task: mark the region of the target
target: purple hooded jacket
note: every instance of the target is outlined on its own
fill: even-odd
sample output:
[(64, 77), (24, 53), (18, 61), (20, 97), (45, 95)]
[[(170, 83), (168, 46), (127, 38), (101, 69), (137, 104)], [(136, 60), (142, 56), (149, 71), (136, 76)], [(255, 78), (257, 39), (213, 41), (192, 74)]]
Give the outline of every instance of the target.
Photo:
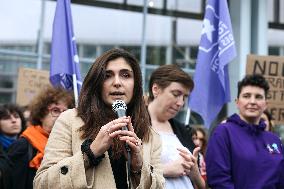
[(239, 115), (235, 114), (228, 118), (227, 122), (219, 125), (215, 130), (210, 138), (207, 149), (206, 158), (206, 167), (208, 183), (211, 189), (284, 189), (284, 165), (283, 148), (280, 139), (275, 135), (273, 133), (264, 131), (265, 123), (261, 120), (259, 125), (251, 125), (240, 119)]

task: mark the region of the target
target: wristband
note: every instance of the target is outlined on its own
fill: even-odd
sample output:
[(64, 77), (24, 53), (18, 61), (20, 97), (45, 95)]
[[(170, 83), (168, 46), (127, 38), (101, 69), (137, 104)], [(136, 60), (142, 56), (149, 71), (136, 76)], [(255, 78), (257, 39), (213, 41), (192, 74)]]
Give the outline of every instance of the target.
[(93, 141), (91, 139), (87, 139), (82, 143), (81, 148), (82, 153), (85, 153), (87, 155), (89, 162), (91, 166), (97, 166), (102, 160), (105, 156), (105, 154), (103, 154), (100, 156), (96, 157), (94, 153), (92, 151), (90, 147), (90, 145), (91, 145)]
[(131, 169), (131, 173), (136, 174), (141, 174), (141, 169), (143, 168), (140, 169), (136, 171)]

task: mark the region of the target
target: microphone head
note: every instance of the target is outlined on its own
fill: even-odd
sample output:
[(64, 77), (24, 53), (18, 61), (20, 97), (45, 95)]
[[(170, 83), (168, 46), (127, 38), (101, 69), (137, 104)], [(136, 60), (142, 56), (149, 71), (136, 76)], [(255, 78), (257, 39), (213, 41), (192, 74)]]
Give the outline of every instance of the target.
[(124, 101), (122, 100), (117, 100), (113, 102), (112, 106), (112, 110), (115, 112), (117, 112), (119, 110), (124, 110), (124, 112), (127, 108), (127, 107)]

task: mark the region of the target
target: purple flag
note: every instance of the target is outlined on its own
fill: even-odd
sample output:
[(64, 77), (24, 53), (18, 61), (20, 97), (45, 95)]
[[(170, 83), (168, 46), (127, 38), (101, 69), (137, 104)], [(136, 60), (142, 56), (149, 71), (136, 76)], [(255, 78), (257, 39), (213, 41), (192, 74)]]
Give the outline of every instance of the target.
[(53, 86), (60, 86), (68, 90), (74, 90), (75, 101), (79, 93), (82, 85), (80, 72), (79, 65), (79, 58), (77, 52), (76, 43), (73, 30), (72, 17), (71, 11), (70, 0), (57, 0), (55, 15), (53, 24), (52, 43), (51, 52), (50, 75), (50, 80)]
[(233, 36), (229, 12), (227, 4), (227, 0), (208, 0), (206, 7), (198, 54), (196, 69), (194, 76), (194, 80), (195, 86), (189, 100), (189, 107), (194, 111), (201, 115), (207, 128), (209, 128), (211, 123), (216, 117), (225, 103), (230, 102), (230, 90), (228, 72), (228, 64), (236, 55), (235, 42)]

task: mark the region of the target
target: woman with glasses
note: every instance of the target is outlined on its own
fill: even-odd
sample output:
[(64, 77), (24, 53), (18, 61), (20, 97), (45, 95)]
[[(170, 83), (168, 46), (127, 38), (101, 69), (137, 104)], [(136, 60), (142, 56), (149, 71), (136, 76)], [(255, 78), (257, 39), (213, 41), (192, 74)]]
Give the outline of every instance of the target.
[(182, 108), (187, 101), (187, 98), (192, 90), (194, 85), (193, 81), (189, 75), (176, 65), (164, 65), (155, 70), (151, 75), (149, 85), (148, 109), (151, 119), (153, 129), (159, 133), (162, 141), (162, 147), (161, 160), (163, 167), (163, 174), (166, 180), (166, 189), (193, 189), (195, 184), (200, 189), (205, 187), (205, 183), (199, 172), (197, 161), (198, 151), (199, 148), (196, 148), (191, 138), (191, 134), (186, 130), (185, 126), (178, 122), (177, 120), (173, 119)]
[(37, 96), (33, 100), (29, 106), (31, 112), (30, 117), (30, 121), (31, 125), (23, 132), (21, 136), (16, 142), (12, 144), (8, 152), (8, 155), (12, 163), (12, 189), (33, 189), (33, 179), (37, 170), (41, 163), (44, 154), (44, 150), (50, 133), (56, 120), (61, 113), (69, 108), (74, 107), (74, 101), (72, 95), (68, 92), (63, 89), (49, 87), (44, 90)]
[(24, 117), (20, 109), (21, 108), (16, 105), (12, 104), (7, 104), (0, 106), (0, 188), (3, 189), (10, 189), (11, 187), (11, 182), (10, 178), (11, 170), (11, 163), (7, 155), (7, 152), (9, 148), (17, 139), (22, 131), (25, 130), (26, 126)]

